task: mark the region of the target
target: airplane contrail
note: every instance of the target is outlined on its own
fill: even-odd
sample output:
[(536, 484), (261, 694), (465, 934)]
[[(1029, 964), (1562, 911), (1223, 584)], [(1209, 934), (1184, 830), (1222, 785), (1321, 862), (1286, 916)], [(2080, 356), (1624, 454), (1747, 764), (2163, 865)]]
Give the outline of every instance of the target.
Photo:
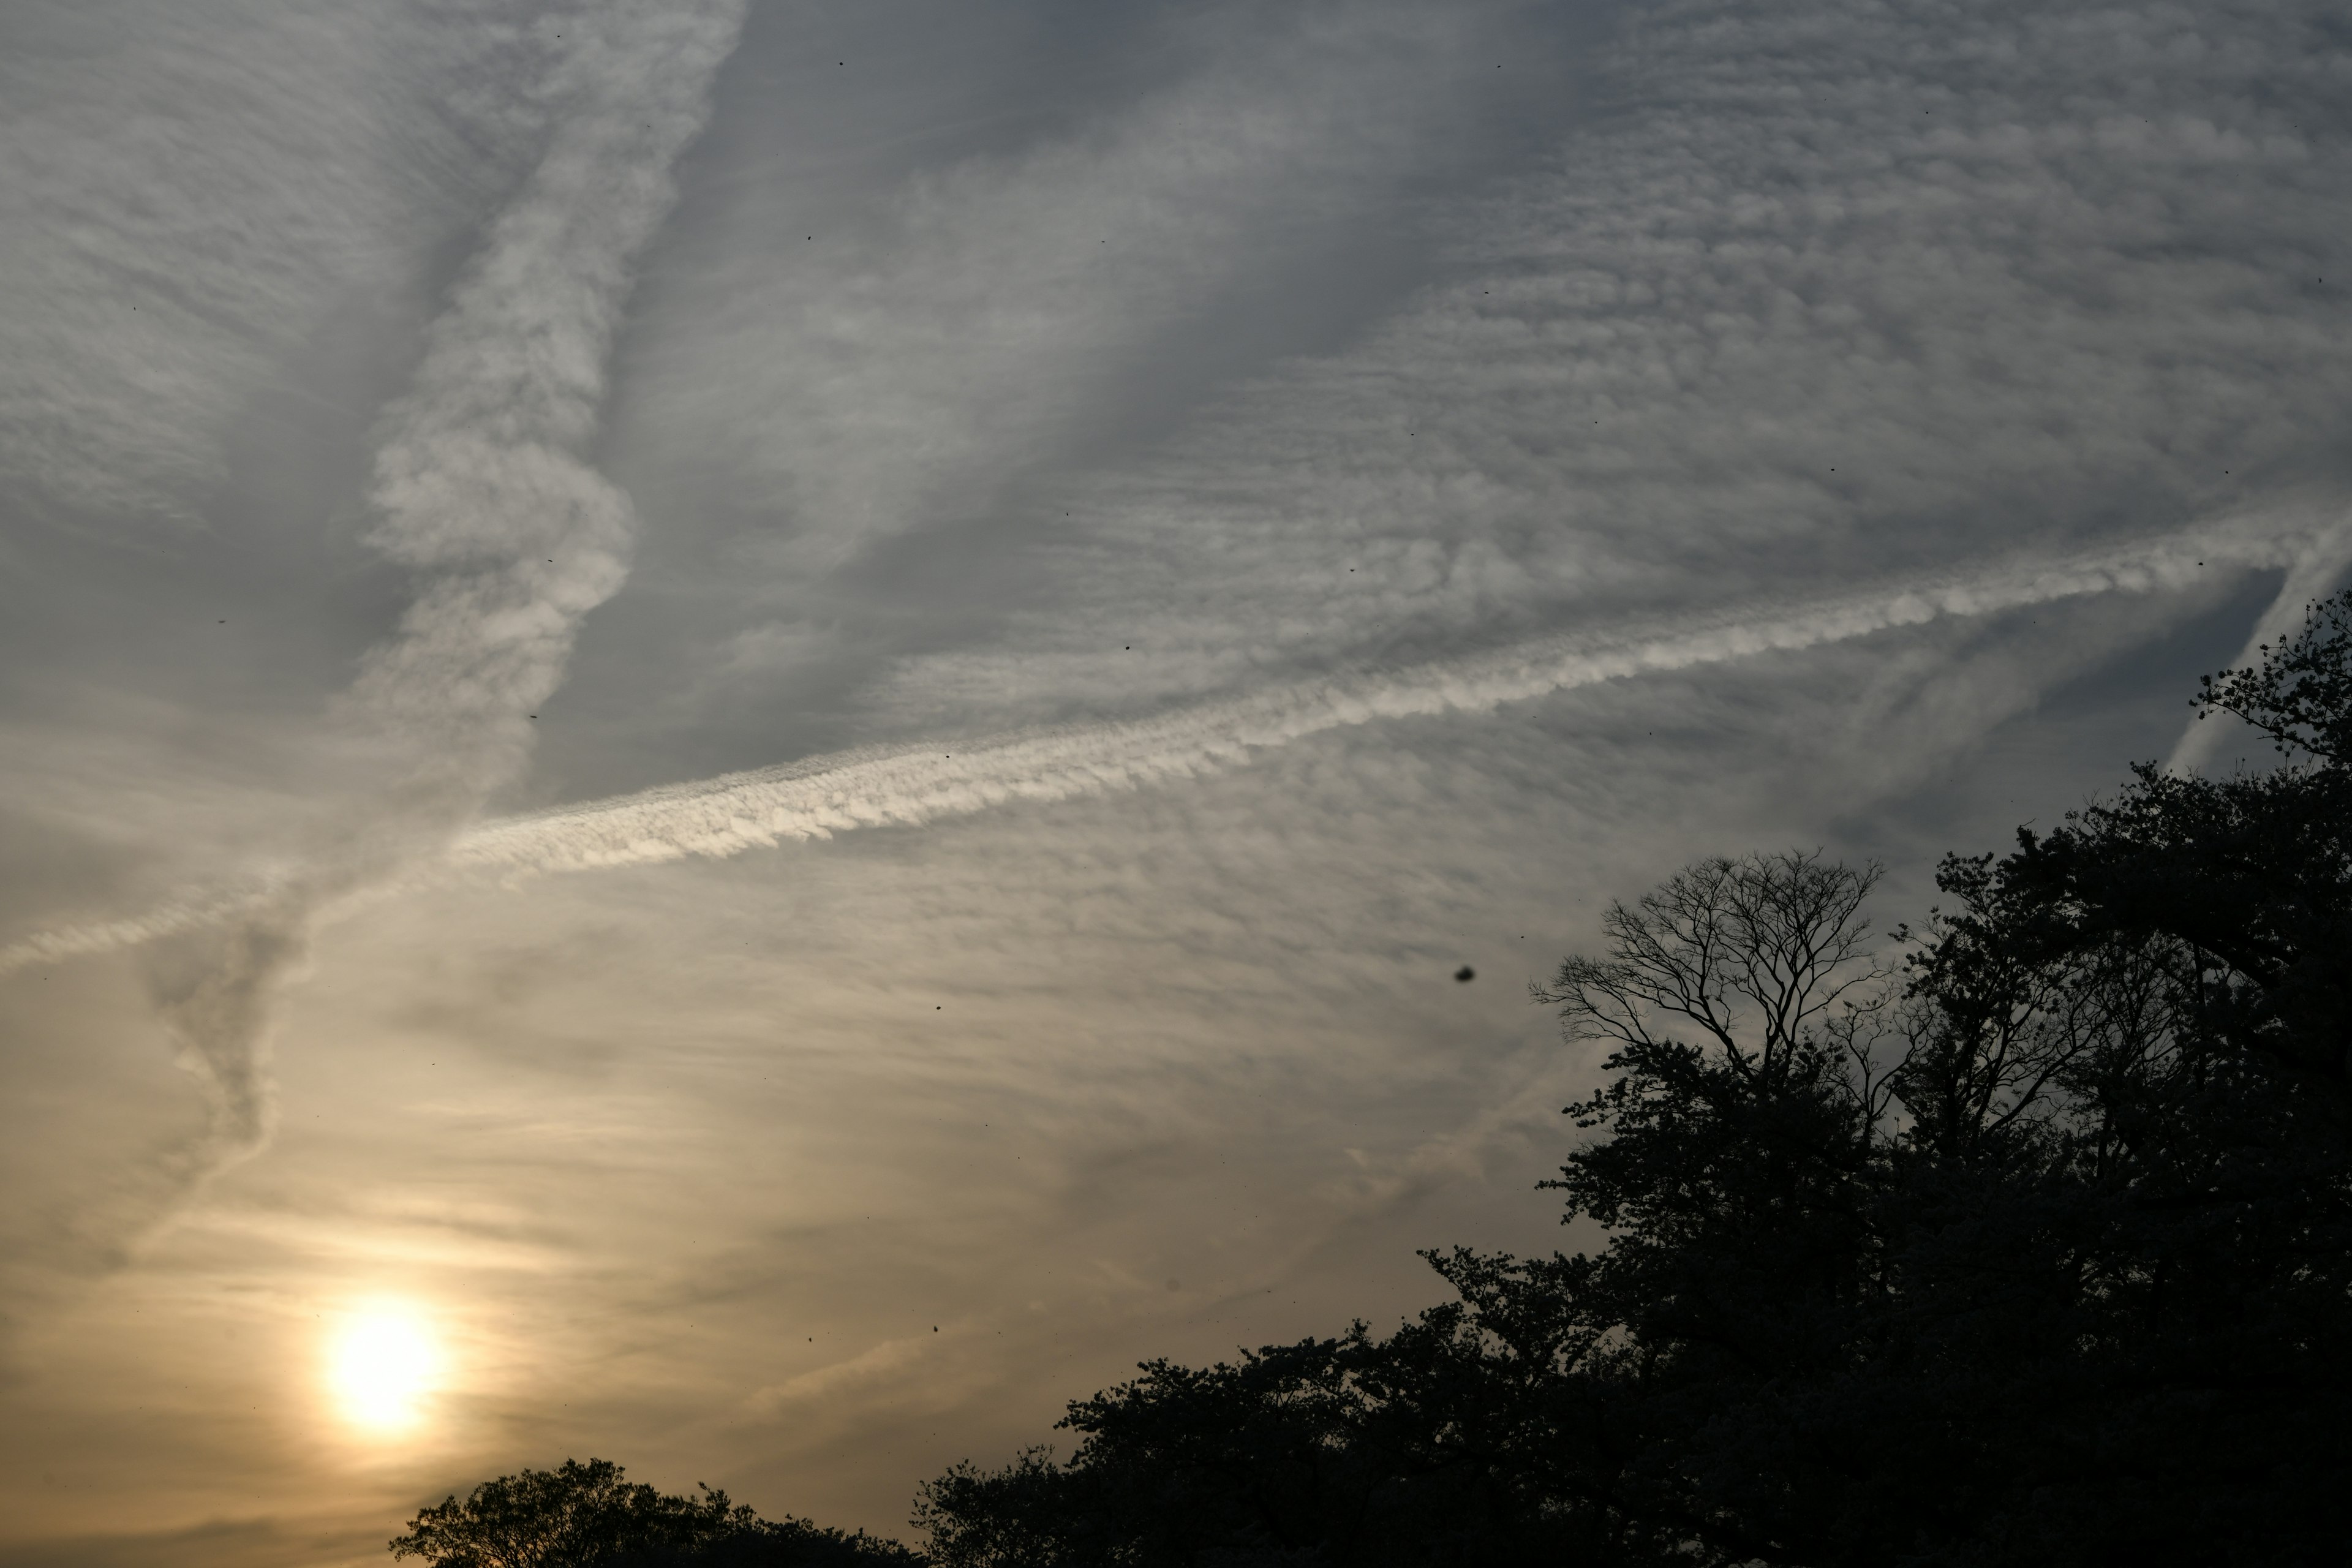
[[(919, 825), (1017, 802), (1051, 802), (1226, 770), (1266, 749), (1335, 729), (1406, 716), (1482, 710), (1574, 688), (1832, 644), (1901, 626), (2102, 595), (2184, 587), (2218, 571), (2294, 568), (2335, 546), (2336, 527), (2273, 522), (2201, 529), (2118, 550), (1836, 597), (1759, 614), (1541, 638), (1470, 658), (1298, 684), (1146, 718), (941, 745), (880, 749), (822, 757), (482, 823), (456, 837), (442, 857), (373, 890), (377, 897), (457, 873), (515, 878), (732, 855), (869, 827)], [(235, 918), (268, 903), (271, 889), (257, 884), (243, 893), (174, 900), (136, 917), (51, 929), (0, 949), (0, 971), (110, 951)], [(338, 901), (346, 910), (366, 896), (353, 893)]]
[(2310, 552), (2304, 530), (2242, 528), (2171, 536), (2126, 549), (1812, 603), (1775, 613), (1541, 639), (1488, 654), (1397, 671), (1303, 683), (1156, 716), (940, 746), (855, 752), (741, 773), (482, 824), (460, 837), (447, 856), (451, 865), (513, 877), (719, 857), (866, 827), (928, 823), (1017, 801), (1050, 802), (1223, 770), (1264, 750), (1337, 728), (1412, 715), (1475, 710), (1605, 681), (1840, 642), (1888, 628), (2095, 595), (2182, 586), (2218, 569), (2291, 566)]

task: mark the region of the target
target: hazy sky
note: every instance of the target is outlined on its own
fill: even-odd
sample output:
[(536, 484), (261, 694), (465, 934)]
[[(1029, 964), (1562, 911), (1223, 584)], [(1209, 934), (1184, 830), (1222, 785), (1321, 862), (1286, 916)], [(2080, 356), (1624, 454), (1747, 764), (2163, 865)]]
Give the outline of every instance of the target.
[(1916, 919), (1940, 852), (1993, 847), (2182, 742), (2186, 692), (2352, 561), (2352, 29), (2333, 0), (2105, 5), (1881, 0), (1208, 4), (794, 0), (11, 0), (0, 11), (0, 1564), (316, 1567), (367, 1562), (415, 1507), (500, 1471), (600, 1454), (668, 1489), (707, 1479), (763, 1510), (899, 1531), (916, 1483), (964, 1456), (997, 1463), (1133, 1363), (1392, 1321), (1439, 1295), (1416, 1246), (1554, 1247), (1562, 1103), (1594, 1078), (1524, 990), (1593, 937), (1596, 911), (1699, 855), (1799, 845), (1890, 864), (1882, 920)]

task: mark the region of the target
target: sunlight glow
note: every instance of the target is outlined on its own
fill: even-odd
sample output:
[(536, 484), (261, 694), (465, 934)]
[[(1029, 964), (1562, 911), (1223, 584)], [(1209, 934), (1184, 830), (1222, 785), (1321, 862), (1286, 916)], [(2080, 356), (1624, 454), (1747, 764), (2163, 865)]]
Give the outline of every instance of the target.
[(424, 1315), (408, 1303), (372, 1303), (351, 1313), (328, 1350), (328, 1384), (344, 1417), (355, 1425), (380, 1432), (414, 1426), (421, 1419), (426, 1401), (440, 1381), (441, 1357)]

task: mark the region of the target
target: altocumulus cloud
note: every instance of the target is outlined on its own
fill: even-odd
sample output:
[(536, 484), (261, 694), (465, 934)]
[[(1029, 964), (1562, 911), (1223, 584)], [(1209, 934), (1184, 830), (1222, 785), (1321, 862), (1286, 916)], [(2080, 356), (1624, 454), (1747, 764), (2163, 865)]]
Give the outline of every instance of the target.
[[(1280, 370), (1141, 469), (1073, 481), (1088, 522), (1038, 562), (1060, 589), (1053, 616), (1014, 625), (1003, 647), (909, 659), (882, 694), (902, 723), (1013, 710), (1011, 719), (1237, 687), (1249, 694), (1142, 720), (804, 763), (485, 826), (457, 847), (460, 862), (520, 870), (656, 860), (1181, 776), (1329, 726), (1433, 709), (1476, 708), (1602, 679), (1859, 635), (1933, 614), (1974, 613), (2254, 566), (2295, 568), (2274, 618), (2342, 567), (2336, 410), (2352, 386), (2352, 315), (2321, 279), (2352, 184), (2337, 70), (2314, 7), (2145, 14), (1830, 5), (1729, 20), (1707, 6), (1669, 5), (1636, 15), (1608, 64), (1625, 105), (1546, 170), (1442, 215), (1462, 227), (1454, 269), (1358, 351)], [(909, 198), (921, 215), (889, 286), (960, 355), (1047, 352), (989, 314), (1021, 312), (1019, 294), (924, 277), (935, 256), (987, 257), (975, 276), (1057, 286), (1071, 236), (1130, 221), (1150, 163), (1090, 198), (1064, 155), (1006, 170), (973, 168)], [(1596, 629), (1391, 673), (1267, 687), (1270, 674), (1569, 619)], [(906, 441), (903, 395), (819, 376), (837, 424), (871, 415)], [(867, 515), (866, 458), (810, 447), (794, 471), (863, 497), (824, 514)], [(983, 418), (1003, 408), (976, 359), (928, 390)], [(1691, 599), (1716, 605), (1711, 623), (1674, 634), (1639, 621)], [(936, 355), (840, 353), (817, 358), (882, 375)], [(1823, 588), (1876, 578), (1904, 585), (1823, 604)], [(2077, 546), (2039, 574), (2018, 557)], [(921, 507), (902, 494), (883, 513), (902, 522)]]
[(662, 312), (663, 338), (640, 356), (646, 402), (627, 439), (658, 450), (657, 466), (715, 468), (780, 511), (782, 527), (761, 541), (771, 595), (792, 603), (858, 552), (910, 529), (971, 514), (991, 493), (1042, 460), (1068, 457), (1100, 398), (1119, 398), (1139, 368), (1173, 356), (1168, 335), (1216, 306), (1252, 273), (1275, 270), (1327, 228), (1394, 202), (1397, 190), (1444, 160), (1471, 61), (1477, 11), (1350, 5), (1304, 7), (1209, 39), (1207, 64), (1082, 128), (1021, 149), (919, 171), (882, 199), (801, 233), (793, 188), (742, 198), (678, 262), (687, 304)]
[[(1732, 602), (2170, 530), (2285, 495), (2336, 505), (2345, 494), (2340, 412), (2352, 390), (2352, 289), (2337, 276), (2352, 179), (2344, 65), (2326, 5), (2121, 8), (1916, 4), (1723, 8), (1678, 3), (1635, 9), (1595, 89), (1610, 108), (1537, 171), (1426, 215), (1450, 239), (1448, 271), (1350, 352), (1274, 369), (1141, 466), (1072, 479), (1060, 499), (1087, 526), (1035, 562), (1052, 589), (994, 645), (910, 660), (888, 691), (903, 713), (933, 721), (1016, 692), (1033, 715), (1242, 685), (1284, 668), (1654, 608)], [(1149, 659), (1104, 660), (1131, 644)]]
[(546, 100), (514, 88), (543, 68), (524, 6), (489, 5), (459, 14), (421, 5), (373, 7), (193, 0), (134, 14), (69, 5), (14, 6), (0, 75), (14, 124), (0, 146), (0, 262), (12, 282), (0, 302), (0, 479), (70, 524), (110, 534), (196, 529), (227, 479), (226, 429), (309, 334), (353, 300), (404, 294), (417, 283), (419, 244), (459, 239), (524, 170), (546, 127)]

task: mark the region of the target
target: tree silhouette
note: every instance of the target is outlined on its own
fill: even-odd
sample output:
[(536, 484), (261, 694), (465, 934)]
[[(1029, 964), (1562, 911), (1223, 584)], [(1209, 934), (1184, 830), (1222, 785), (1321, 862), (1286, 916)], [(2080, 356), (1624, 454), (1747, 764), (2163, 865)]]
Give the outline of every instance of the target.
[(1588, 1137), (1549, 1185), (1607, 1237), (1601, 1251), (1529, 1260), (1462, 1251), (1426, 1255), (1459, 1296), (1381, 1340), (1356, 1329), (1200, 1371), (1150, 1362), (1138, 1380), (1073, 1405), (1064, 1426), (1083, 1438), (1066, 1462), (1035, 1451), (995, 1473), (961, 1466), (926, 1487), (917, 1517), (940, 1565), (1607, 1563), (1868, 1565), (2295, 1563), (2343, 1561), (2352, 1532), (2352, 595), (2315, 606), (2302, 636), (2200, 688), (2199, 710), (2235, 712), (2279, 743), (2281, 766), (2210, 780), (2140, 766), (2124, 790), (2004, 857), (1948, 858), (1937, 879), (1947, 900), (1895, 966), (1875, 952), (1862, 908), (1878, 875), (1799, 853), (1700, 862), (1604, 918), (1605, 953), (1569, 959), (1545, 991), (1570, 1039), (1607, 1043), (1604, 1085), (1570, 1110)]
[(918, 1561), (898, 1543), (818, 1527), (796, 1519), (765, 1521), (722, 1492), (703, 1487), (696, 1498), (660, 1493), (648, 1485), (626, 1483), (622, 1466), (593, 1458), (584, 1463), (567, 1458), (555, 1471), (528, 1470), (480, 1484), (462, 1502), (454, 1496), (416, 1514), (407, 1532), (388, 1543), (394, 1558), (418, 1556), (436, 1568), (880, 1568)]

